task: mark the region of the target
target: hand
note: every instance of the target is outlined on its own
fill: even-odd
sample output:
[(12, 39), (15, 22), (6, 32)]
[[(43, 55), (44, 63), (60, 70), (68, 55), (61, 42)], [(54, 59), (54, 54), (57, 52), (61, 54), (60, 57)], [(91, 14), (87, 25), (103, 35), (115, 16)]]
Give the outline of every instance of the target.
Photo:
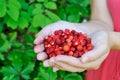
[(45, 37), (54, 33), (55, 30), (59, 30), (60, 29), (65, 30), (67, 28), (71, 30), (76, 30), (78, 32), (86, 32), (87, 28), (86, 30), (85, 27), (79, 27), (80, 25), (76, 23), (72, 23), (64, 21), (61, 21), (57, 22), (53, 24), (47, 26), (40, 31), (37, 35), (35, 41), (34, 39), (34, 44), (36, 44), (35, 48), (34, 46), (34, 50), (37, 54), (38, 52), (37, 59), (39, 60), (43, 60), (47, 59), (47, 56), (45, 52), (44, 53), (44, 48), (43, 41), (44, 37)]
[(34, 44), (36, 44), (35, 48), (34, 46), (34, 51), (39, 54), (37, 54), (37, 59), (39, 60), (43, 60), (43, 61), (47, 59), (48, 57), (46, 53), (44, 52), (44, 48), (43, 41), (44, 37), (49, 35), (53, 34), (55, 30), (59, 30), (60, 29), (65, 30), (67, 28), (71, 30), (76, 30), (77, 32), (81, 32), (85, 33), (83, 32), (87, 33), (88, 30), (89, 32), (88, 26), (87, 28), (84, 26), (79, 25), (81, 24), (67, 22), (65, 21), (61, 21), (57, 22), (53, 24), (47, 26), (40, 31), (37, 35), (35, 41), (34, 39)]
[(94, 46), (93, 50), (90, 51), (84, 54), (81, 58), (77, 58), (63, 55), (59, 55), (59, 56), (51, 58), (50, 60), (47, 60), (43, 63), (47, 66), (53, 66), (57, 68), (54, 68), (56, 72), (59, 69), (68, 71), (73, 72), (81, 72), (85, 70), (94, 69), (98, 69), (103, 61), (105, 60), (108, 55), (110, 50), (109, 42), (108, 38), (109, 39), (107, 32), (101, 31), (99, 32), (94, 33), (91, 35), (92, 41), (92, 43)]

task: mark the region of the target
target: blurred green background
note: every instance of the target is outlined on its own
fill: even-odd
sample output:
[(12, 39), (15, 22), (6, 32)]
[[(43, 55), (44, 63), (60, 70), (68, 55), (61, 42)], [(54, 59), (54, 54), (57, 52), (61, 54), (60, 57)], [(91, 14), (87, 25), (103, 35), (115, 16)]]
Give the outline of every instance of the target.
[(72, 22), (82, 22), (85, 18), (85, 20), (89, 20), (90, 10), (90, 4), (89, 0), (0, 0), (0, 80), (84, 80), (84, 78), (85, 72), (79, 73), (72, 73), (64, 71), (52, 72), (52, 68), (47, 68), (43, 67), (43, 65), (41, 61), (37, 61), (36, 58), (36, 54), (33, 50), (34, 46), (33, 42), (35, 38), (35, 35), (43, 28), (47, 25), (60, 20), (64, 20)]

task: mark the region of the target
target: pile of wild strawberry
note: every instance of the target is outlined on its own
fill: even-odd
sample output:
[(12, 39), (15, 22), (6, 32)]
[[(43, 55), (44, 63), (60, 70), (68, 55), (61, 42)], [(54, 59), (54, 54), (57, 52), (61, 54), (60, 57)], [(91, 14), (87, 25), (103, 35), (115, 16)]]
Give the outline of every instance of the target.
[(88, 38), (86, 34), (82, 34), (81, 32), (77, 32), (74, 30), (70, 31), (69, 29), (65, 29), (64, 31), (62, 30), (56, 30), (54, 33), (54, 35), (50, 35), (45, 37), (44, 42), (45, 50), (49, 57), (49, 58), (59, 55), (65, 55), (77, 57), (81, 57), (82, 55), (88, 51), (92, 50), (93, 47), (91, 43), (91, 38)]

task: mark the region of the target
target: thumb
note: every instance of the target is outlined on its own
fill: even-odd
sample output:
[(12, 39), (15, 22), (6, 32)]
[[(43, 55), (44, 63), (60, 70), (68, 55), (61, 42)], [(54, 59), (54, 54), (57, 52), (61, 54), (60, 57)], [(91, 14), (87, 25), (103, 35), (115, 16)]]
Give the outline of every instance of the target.
[(82, 54), (81, 61), (83, 63), (85, 63), (94, 61), (98, 59), (104, 55), (109, 53), (109, 49), (105, 49), (107, 48), (104, 46), (98, 46), (101, 48), (96, 48), (93, 50), (88, 52), (83, 55)]

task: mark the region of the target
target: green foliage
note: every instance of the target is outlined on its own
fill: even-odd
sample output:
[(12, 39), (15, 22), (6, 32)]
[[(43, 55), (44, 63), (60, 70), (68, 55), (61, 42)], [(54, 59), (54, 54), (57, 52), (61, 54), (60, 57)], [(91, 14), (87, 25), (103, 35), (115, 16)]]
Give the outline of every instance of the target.
[(64, 80), (83, 80), (81, 76), (77, 74), (73, 73), (69, 74), (64, 77)]
[(1, 60), (0, 67), (0, 76), (1, 80), (83, 80), (84, 78), (85, 72), (81, 73), (72, 73), (64, 71), (53, 72), (52, 69), (53, 68), (45, 68), (42, 63), (42, 62), (36, 60), (36, 53), (34, 53), (34, 46), (33, 42), (35, 38), (35, 35), (43, 28), (47, 25), (60, 20), (64, 20), (72, 22), (81, 22), (85, 19), (89, 20), (90, 10), (89, 0), (0, 0), (0, 62)]

